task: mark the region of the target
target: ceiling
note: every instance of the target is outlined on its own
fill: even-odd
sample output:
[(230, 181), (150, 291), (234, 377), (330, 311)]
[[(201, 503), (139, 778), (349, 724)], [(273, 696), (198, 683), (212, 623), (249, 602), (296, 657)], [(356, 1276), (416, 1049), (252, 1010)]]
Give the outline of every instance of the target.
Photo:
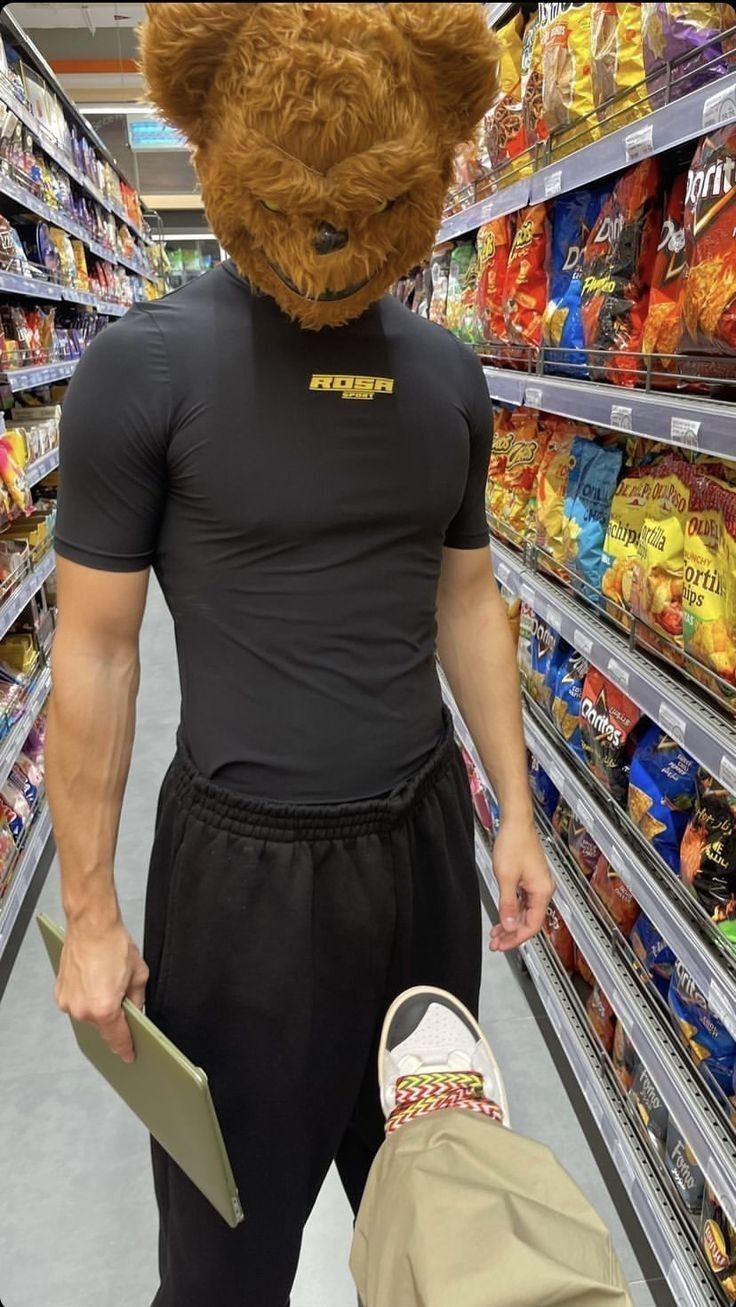
[(133, 27), (143, 20), (145, 4), (101, 3), (73, 4), (69, 3), (45, 3), (13, 3), (10, 7), (17, 22), (28, 31), (33, 28), (102, 28)]

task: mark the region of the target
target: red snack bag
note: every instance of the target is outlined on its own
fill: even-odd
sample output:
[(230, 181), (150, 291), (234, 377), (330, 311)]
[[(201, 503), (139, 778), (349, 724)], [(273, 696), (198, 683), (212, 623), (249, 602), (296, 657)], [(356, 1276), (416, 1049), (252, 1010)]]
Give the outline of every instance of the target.
[(598, 984), (596, 982), (586, 1004), (586, 1009), (590, 1023), (605, 1049), (610, 1054), (613, 1050), (616, 1022), (616, 1016), (609, 1002)]
[(585, 983), (594, 988), (596, 984), (595, 977), (586, 959), (577, 946), (575, 948), (575, 970)]
[(591, 665), (583, 687), (580, 711), (580, 728), (584, 754), (591, 771), (621, 805), (625, 806), (627, 799), (630, 761), (635, 743), (635, 730), (642, 717), (641, 711), (631, 699), (596, 668)]
[(682, 314), (687, 336), (683, 347), (730, 355), (736, 354), (736, 252), (734, 242), (734, 229), (736, 225), (736, 122), (709, 133), (700, 141), (688, 174), (684, 210), (685, 249), (688, 268), (684, 286)]
[[(662, 370), (675, 371), (676, 365), (672, 357), (678, 352), (681, 334), (681, 316), (687, 266), (685, 251), (684, 213), (687, 173), (680, 173), (676, 179), (669, 196), (661, 231), (652, 277), (648, 311), (642, 342), (642, 353), (652, 358), (652, 368), (661, 374)], [(664, 379), (659, 375), (656, 384), (661, 385)]]
[(582, 873), (586, 878), (592, 876), (596, 868), (601, 855), (600, 850), (591, 836), (575, 814), (571, 814), (568, 825), (568, 844), (569, 850)]
[(547, 206), (543, 203), (521, 210), (509, 256), (504, 289), (504, 315), (509, 338), (512, 342), (538, 347), (542, 340), (542, 320), (547, 301), (547, 261), (548, 229)]
[(544, 927), (545, 932), (566, 971), (572, 975), (575, 969), (575, 947), (573, 939), (565, 922), (560, 915), (554, 900), (548, 907)]
[(640, 914), (640, 909), (629, 889), (611, 868), (606, 858), (602, 854), (598, 860), (596, 867), (590, 882), (591, 886), (625, 937), (629, 935)]
[(509, 215), (485, 223), (479, 230), (477, 239), (478, 271), (475, 295), (475, 315), (477, 331), (484, 342), (507, 343), (509, 338), (504, 316), (504, 288), (513, 233), (512, 220)]
[(661, 228), (660, 171), (656, 158), (649, 158), (631, 168), (620, 177), (589, 235), (583, 256), (581, 314), (584, 342), (588, 350), (591, 378), (633, 387), (639, 378), (641, 363), (633, 356), (641, 351), (644, 326), (648, 307), (651, 280)]

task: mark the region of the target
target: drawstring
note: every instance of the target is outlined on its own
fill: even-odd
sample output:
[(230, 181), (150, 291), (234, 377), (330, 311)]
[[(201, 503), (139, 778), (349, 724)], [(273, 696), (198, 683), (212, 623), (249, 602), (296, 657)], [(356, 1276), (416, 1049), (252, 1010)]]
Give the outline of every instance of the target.
[(501, 1108), (484, 1096), (483, 1076), (474, 1072), (451, 1072), (447, 1071), (407, 1075), (398, 1078), (396, 1089), (396, 1105), (386, 1124), (386, 1132), (391, 1133), (405, 1124), (434, 1112), (454, 1108), (461, 1108), (482, 1114), (501, 1123), (503, 1119)]

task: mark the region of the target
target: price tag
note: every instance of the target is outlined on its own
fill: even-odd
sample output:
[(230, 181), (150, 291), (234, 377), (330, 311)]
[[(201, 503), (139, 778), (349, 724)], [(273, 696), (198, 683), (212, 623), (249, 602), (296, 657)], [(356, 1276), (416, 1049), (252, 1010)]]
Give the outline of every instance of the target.
[(673, 442), (690, 449), (698, 450), (698, 439), (701, 422), (695, 419), (680, 417), (672, 417), (670, 423), (670, 437)]
[(630, 678), (629, 670), (619, 663), (614, 657), (610, 657), (607, 666), (607, 670), (610, 677), (624, 690), (628, 689)]
[(544, 179), (544, 187), (545, 199), (549, 199), (559, 194), (562, 189), (562, 170), (557, 170), (546, 175)]
[(685, 743), (687, 723), (684, 718), (666, 703), (662, 702), (659, 706), (658, 715), (658, 722), (662, 729), (674, 740), (683, 747)]
[(736, 80), (704, 100), (702, 126), (706, 128), (727, 123), (736, 118)]
[(532, 608), (535, 606), (535, 592), (532, 586), (525, 582), (522, 583), (520, 593), (524, 602)]
[(629, 406), (614, 404), (611, 407), (610, 426), (616, 429), (631, 431), (632, 427), (632, 408)]
[(697, 1301), (691, 1292), (677, 1262), (673, 1260), (666, 1274), (666, 1280), (677, 1307), (697, 1307)]
[(548, 622), (555, 630), (560, 631), (561, 629), (562, 619), (559, 611), (552, 605), (549, 604), (546, 607), (546, 618)]
[(524, 399), (526, 406), (538, 409), (542, 408), (543, 392), (541, 387), (528, 385), (525, 390)]
[(721, 760), (719, 772), (720, 772), (720, 779), (729, 792), (736, 793), (736, 762), (727, 755), (724, 755)]
[(651, 155), (653, 151), (653, 124), (650, 123), (628, 134), (625, 138), (625, 149), (627, 162), (631, 163)]
[(504, 585), (508, 585), (510, 574), (510, 569), (506, 563), (500, 560), (494, 560), (494, 569), (497, 579)]
[(714, 1014), (736, 1039), (736, 1011), (728, 996), (716, 978), (712, 978), (710, 984), (708, 998), (710, 1008)]
[(575, 648), (587, 658), (590, 658), (593, 648), (593, 639), (575, 627), (573, 641)]

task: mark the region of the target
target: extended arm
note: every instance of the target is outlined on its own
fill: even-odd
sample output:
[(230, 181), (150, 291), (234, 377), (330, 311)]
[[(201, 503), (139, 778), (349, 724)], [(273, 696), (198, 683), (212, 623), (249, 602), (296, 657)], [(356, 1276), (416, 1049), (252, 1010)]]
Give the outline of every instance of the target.
[(489, 547), (477, 549), (445, 549), (438, 598), (438, 650), (442, 666), (498, 798), (501, 811), (501, 827), (494, 846), (494, 869), (501, 891), (500, 924), (493, 932), (492, 947), (504, 950), (516, 947), (541, 929), (554, 884), (535, 828), (528, 780), (515, 645), (504, 604), (492, 574)]

